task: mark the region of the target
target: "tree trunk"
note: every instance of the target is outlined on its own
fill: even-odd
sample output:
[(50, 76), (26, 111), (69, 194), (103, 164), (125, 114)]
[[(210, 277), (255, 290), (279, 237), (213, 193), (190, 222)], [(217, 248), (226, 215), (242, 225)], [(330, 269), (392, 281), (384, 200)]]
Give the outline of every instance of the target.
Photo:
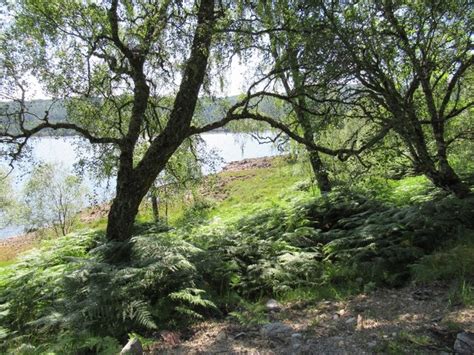
[(457, 197), (462, 198), (466, 197), (470, 192), (469, 187), (461, 181), (460, 177), (455, 172), (449, 163), (447, 155), (447, 146), (444, 137), (444, 124), (438, 124), (432, 123), (437, 148), (437, 153), (436, 157), (438, 161), (439, 178), (437, 178), (438, 182), (438, 186), (455, 194)]
[(331, 191), (331, 185), (327, 171), (325, 169), (318, 152), (316, 151), (309, 151), (309, 157), (311, 166), (317, 182), (318, 187), (322, 193), (327, 193)]
[(158, 198), (155, 191), (152, 191), (151, 194), (150, 198), (152, 207), (152, 212), (154, 221), (157, 222), (159, 221), (159, 211), (158, 202)]
[[(318, 187), (323, 194), (327, 193), (331, 191), (331, 185), (328, 174), (320, 157), (319, 152), (307, 147), (310, 162)], [(313, 130), (307, 116), (303, 110), (306, 106), (305, 101), (302, 99), (298, 101), (300, 106), (294, 105), (294, 107), (297, 119), (303, 131), (303, 135), (306, 140), (313, 142), (314, 140), (314, 135), (312, 131)]]
[[(135, 219), (141, 202), (172, 155), (181, 144), (189, 136), (189, 129), (196, 105), (199, 93), (206, 71), (215, 21), (214, 12), (214, 0), (201, 0), (197, 18), (197, 23), (191, 49), (190, 55), (185, 65), (181, 83), (172, 108), (167, 125), (161, 133), (155, 138), (139, 163), (133, 168), (133, 160), (134, 140), (127, 141), (122, 145), (117, 180), (116, 194), (109, 213), (106, 235), (111, 247), (106, 257), (111, 263), (125, 262), (130, 259), (130, 240)], [(137, 119), (129, 129), (139, 132), (139, 127), (134, 127), (143, 120)], [(136, 87), (135, 95), (141, 94)], [(136, 133), (131, 137), (138, 137)], [(138, 103), (143, 104), (143, 99)]]
[(125, 262), (130, 260), (130, 249), (129, 240), (132, 233), (135, 217), (136, 217), (141, 200), (136, 194), (126, 189), (119, 189), (113, 201), (108, 217), (107, 230), (106, 232), (107, 238), (112, 244), (107, 256), (108, 261), (115, 263), (118, 262)]
[[(410, 110), (408, 115), (404, 116), (402, 111), (397, 111), (393, 109), (394, 115), (398, 117), (405, 117), (403, 124), (399, 125), (395, 130), (405, 142), (410, 150), (414, 164), (415, 171), (421, 172), (437, 187), (454, 194), (460, 198), (466, 197), (470, 192), (469, 187), (461, 181), (448, 162), (446, 148), (442, 132), (435, 131), (435, 141), (437, 145), (437, 152), (434, 160), (430, 154), (426, 142), (425, 136), (414, 109)], [(436, 159), (438, 164), (434, 163)]]
[(436, 186), (446, 191), (453, 193), (456, 197), (460, 198), (464, 198), (470, 194), (470, 189), (460, 178), (454, 171), (449, 164), (443, 165), (441, 162), (439, 168), (431, 169), (426, 169), (425, 174), (430, 180)]

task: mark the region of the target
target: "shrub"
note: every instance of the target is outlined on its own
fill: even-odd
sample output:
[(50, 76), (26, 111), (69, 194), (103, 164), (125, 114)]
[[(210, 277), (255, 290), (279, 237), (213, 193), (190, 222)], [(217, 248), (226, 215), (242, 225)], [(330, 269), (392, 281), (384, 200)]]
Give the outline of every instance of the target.
[(67, 342), (69, 351), (111, 349), (113, 344), (125, 340), (128, 333), (132, 331), (145, 332), (167, 324), (175, 326), (200, 317), (202, 313), (215, 306), (205, 298), (205, 292), (199, 289), (199, 279), (194, 264), (189, 260), (200, 250), (185, 241), (162, 234), (150, 233), (133, 238), (133, 262), (122, 265), (113, 265), (103, 262), (102, 254), (109, 248), (100, 234), (84, 233), (60, 238), (25, 256), (21, 262), (12, 266), (9, 272), (0, 275), (0, 284), (6, 285), (0, 291), (0, 325), (3, 341), (1, 349), (5, 350), (28, 345), (35, 347), (37, 352), (63, 346)]

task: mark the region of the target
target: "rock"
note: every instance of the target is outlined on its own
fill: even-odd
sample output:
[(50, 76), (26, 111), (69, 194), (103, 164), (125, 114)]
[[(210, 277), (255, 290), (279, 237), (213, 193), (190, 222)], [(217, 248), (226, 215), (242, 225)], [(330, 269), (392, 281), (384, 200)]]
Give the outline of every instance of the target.
[(171, 346), (176, 346), (181, 342), (180, 335), (178, 332), (164, 330), (159, 333), (164, 343)]
[(303, 344), (303, 337), (301, 333), (295, 333), (291, 335), (291, 346), (294, 351), (300, 349)]
[(238, 339), (238, 338), (246, 336), (246, 333), (245, 332), (241, 332), (237, 334), (232, 338), (234, 339)]
[(357, 318), (357, 322), (356, 329), (359, 331), (364, 329), (365, 325), (364, 319), (361, 314), (358, 314)]
[(216, 337), (216, 341), (218, 342), (225, 341), (227, 339), (227, 335), (225, 331), (222, 331), (218, 333)]
[(281, 306), (277, 301), (273, 299), (269, 299), (266, 303), (266, 307), (267, 311), (272, 312), (278, 312), (280, 311), (282, 307)]
[(356, 318), (352, 317), (350, 318), (349, 318), (344, 322), (349, 325), (357, 322)]
[(120, 352), (121, 355), (141, 355), (143, 354), (143, 350), (141, 342), (136, 338), (134, 338), (130, 340), (129, 341)]
[(465, 355), (469, 355), (474, 354), (474, 333), (466, 332), (462, 332), (457, 334), (456, 340), (454, 344), (454, 351), (456, 354)]
[(373, 348), (377, 346), (377, 341), (370, 341), (372, 342), (368, 342), (367, 345), (369, 348)]
[(342, 309), (338, 311), (337, 314), (342, 317), (343, 316), (347, 313), (345, 309)]
[(290, 336), (293, 331), (293, 329), (289, 326), (280, 322), (275, 322), (273, 323), (269, 323), (262, 326), (261, 331), (262, 336), (269, 339), (276, 340), (285, 341), (286, 338), (290, 337)]

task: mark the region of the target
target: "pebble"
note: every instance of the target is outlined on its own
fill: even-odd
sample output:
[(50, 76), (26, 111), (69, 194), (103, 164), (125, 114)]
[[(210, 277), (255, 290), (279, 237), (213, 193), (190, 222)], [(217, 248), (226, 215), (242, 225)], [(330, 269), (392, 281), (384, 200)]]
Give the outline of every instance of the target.
[(302, 346), (303, 342), (303, 337), (301, 333), (295, 333), (291, 335), (291, 346), (293, 350), (297, 350)]
[(454, 344), (454, 350), (456, 354), (465, 355), (470, 355), (474, 354), (474, 333), (466, 332), (462, 332), (457, 334), (456, 340)]
[(280, 311), (282, 307), (281, 306), (277, 301), (273, 299), (269, 299), (266, 303), (266, 307), (268, 311), (273, 312), (278, 312)]
[(356, 318), (352, 317), (350, 318), (349, 318), (344, 322), (347, 324), (351, 324), (356, 323), (357, 319), (356, 321)]
[(221, 341), (225, 341), (227, 339), (227, 335), (225, 331), (222, 331), (218, 333), (216, 337), (216, 341), (220, 342)]
[(367, 345), (369, 348), (373, 348), (377, 346), (377, 342), (375, 341), (370, 341), (372, 342), (368, 342)]
[(134, 338), (130, 340), (129, 341), (121, 351), (120, 354), (123, 355), (142, 355), (143, 353), (143, 349), (141, 343), (138, 339)]
[(285, 341), (285, 338), (288, 338), (291, 334), (293, 330), (290, 326), (287, 325), (280, 322), (272, 322), (274, 323), (269, 323), (262, 326), (261, 331), (262, 336), (275, 340)]

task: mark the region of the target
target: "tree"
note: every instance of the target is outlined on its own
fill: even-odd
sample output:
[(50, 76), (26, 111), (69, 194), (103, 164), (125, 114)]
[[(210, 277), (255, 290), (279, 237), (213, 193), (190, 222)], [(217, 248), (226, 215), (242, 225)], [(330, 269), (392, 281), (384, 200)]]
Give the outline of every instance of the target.
[[(45, 130), (68, 130), (81, 135), (92, 143), (105, 145), (115, 152), (117, 164), (116, 192), (108, 217), (106, 236), (115, 248), (109, 248), (109, 262), (126, 261), (130, 256), (129, 240), (140, 203), (173, 154), (187, 138), (223, 126), (232, 120), (251, 118), (247, 112), (234, 113), (246, 106), (246, 101), (234, 104), (222, 119), (203, 126), (192, 121), (200, 90), (209, 79), (209, 62), (213, 54), (217, 58), (225, 56), (229, 39), (225, 30), (233, 20), (228, 14), (236, 13), (237, 2), (226, 4), (212, 0), (185, 2), (139, 0), (134, 2), (119, 0), (93, 2), (68, 1), (24, 0), (10, 3), (11, 25), (4, 24), (1, 39), (0, 53), (2, 82), (0, 86), (2, 98), (13, 100), (12, 105), (2, 105), (0, 123), (0, 143), (8, 143), (10, 148), (6, 154), (14, 160), (21, 156), (31, 137)], [(66, 106), (68, 113), (67, 122), (52, 122), (49, 117), (50, 107), (42, 116), (30, 112), (27, 102), (28, 87), (32, 77), (36, 78), (48, 94)], [(149, 140), (149, 146), (142, 155), (135, 154), (137, 144), (143, 139)]]
[(15, 194), (12, 186), (10, 176), (8, 176), (7, 172), (0, 168), (0, 228), (3, 228), (12, 222), (15, 218), (18, 211), (18, 205), (15, 198)]
[(85, 206), (85, 200), (86, 190), (77, 176), (67, 174), (62, 167), (49, 164), (42, 164), (33, 170), (32, 174), (24, 189), (24, 199), (23, 218), (28, 227), (35, 228), (52, 227), (57, 236), (69, 234), (76, 220), (77, 215)]
[[(319, 42), (317, 38), (322, 32), (311, 31), (319, 24), (314, 21), (311, 11), (305, 11), (309, 9), (300, 1), (272, 1), (263, 3), (259, 12), (263, 23), (263, 31), (268, 31), (268, 50), (274, 62), (273, 72), (282, 85), (293, 111), (296, 121), (301, 128), (303, 136), (307, 141), (314, 142), (319, 132), (323, 127), (321, 122), (327, 113), (319, 108), (324, 113), (318, 113), (317, 108), (311, 108), (314, 104), (312, 92), (308, 87), (314, 87), (314, 83), (307, 83), (311, 77), (308, 73), (305, 52), (306, 48), (304, 38), (306, 33), (312, 33), (313, 41)], [(331, 191), (331, 185), (328, 174), (318, 151), (307, 145), (309, 160), (319, 188), (323, 192)], [(321, 58), (317, 61), (321, 64), (325, 61)], [(280, 31), (272, 31), (276, 28), (280, 28)], [(315, 69), (313, 64), (311, 70)]]
[(333, 73), (333, 83), (346, 83), (342, 89), (339, 97), (356, 101), (360, 110), (384, 127), (391, 127), (401, 138), (409, 151), (415, 170), (423, 173), (437, 186), (463, 197), (470, 191), (451, 167), (448, 158), (448, 146), (472, 127), (459, 127), (453, 131), (456, 119), (464, 112), (474, 105), (473, 94), (466, 91), (467, 75), (471, 72), (474, 63), (473, 46), (472, 6), (469, 1), (397, 1), (386, 0), (378, 2), (367, 2), (341, 5), (334, 3), (325, 3), (323, 9), (327, 25), (336, 36), (333, 47), (340, 69)]
[[(3, 142), (14, 143), (16, 150), (13, 155), (20, 153), (31, 136), (45, 129), (67, 129), (77, 132), (93, 143), (115, 145), (119, 152), (116, 193), (108, 216), (107, 237), (110, 241), (127, 242), (131, 235), (133, 223), (141, 201), (171, 156), (184, 140), (192, 134), (190, 127), (199, 92), (205, 78), (218, 16), (225, 10), (217, 7), (214, 0), (203, 0), (198, 3), (188, 3), (165, 1), (136, 1), (86, 2), (26, 0), (10, 5), (17, 21), (3, 36), (4, 87), (19, 89), (21, 96), (14, 107), (3, 116)], [(43, 117), (35, 117), (32, 124), (25, 103), (25, 77), (30, 67), (52, 96), (68, 98), (68, 109), (72, 122), (50, 123), (47, 111)], [(153, 119), (153, 113), (159, 105), (158, 91), (177, 78), (181, 79), (165, 121), (153, 123), (163, 127), (155, 137), (139, 162), (134, 160), (134, 151), (141, 134), (146, 134), (147, 123)], [(109, 256), (111, 260), (127, 260), (129, 248), (122, 242), (120, 247)], [(24, 52), (29, 52), (32, 63), (25, 63)], [(175, 75), (174, 70), (180, 65), (182, 69)]]

